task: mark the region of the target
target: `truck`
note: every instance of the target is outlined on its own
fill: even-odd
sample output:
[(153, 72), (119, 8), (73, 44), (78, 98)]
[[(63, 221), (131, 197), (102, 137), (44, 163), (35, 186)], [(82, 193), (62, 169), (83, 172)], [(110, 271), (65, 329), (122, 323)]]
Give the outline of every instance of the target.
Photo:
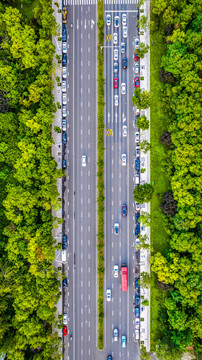
[(121, 290), (123, 291), (127, 291), (127, 267), (126, 265), (122, 265), (121, 268)]
[(66, 7), (63, 7), (63, 12), (62, 10), (63, 18), (63, 23), (66, 24), (67, 22), (67, 11)]

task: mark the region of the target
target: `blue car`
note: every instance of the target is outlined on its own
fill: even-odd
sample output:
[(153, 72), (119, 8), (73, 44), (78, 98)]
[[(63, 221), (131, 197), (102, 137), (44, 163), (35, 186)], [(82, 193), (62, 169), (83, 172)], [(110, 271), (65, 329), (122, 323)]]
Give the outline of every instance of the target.
[(65, 42), (66, 42), (66, 31), (65, 27), (63, 27), (62, 32), (62, 41)]
[(126, 335), (122, 335), (121, 345), (124, 349), (126, 346), (127, 342)]
[(66, 161), (67, 160), (63, 159), (62, 164), (62, 168), (65, 169), (66, 169)]
[(62, 135), (62, 140), (65, 145), (67, 141), (66, 134), (64, 131)]
[(136, 293), (135, 297), (136, 301), (136, 305), (139, 305), (140, 303), (140, 294)]
[(139, 222), (136, 226), (135, 231), (135, 235), (139, 235), (140, 233), (140, 225)]
[(137, 306), (135, 309), (135, 316), (138, 317), (140, 316), (140, 308)]
[(136, 212), (136, 223), (139, 223), (140, 213), (139, 211), (137, 214)]
[(66, 66), (67, 64), (67, 57), (65, 53), (63, 53), (62, 60), (63, 66)]
[(128, 205), (124, 204), (122, 206), (122, 216), (125, 217), (127, 216), (127, 206)]
[(139, 278), (137, 276), (135, 279), (135, 284), (136, 288), (139, 288)]
[(62, 249), (66, 249), (67, 247), (67, 237), (68, 236), (64, 235), (62, 241)]
[(63, 281), (63, 287), (67, 287), (68, 285), (67, 278), (64, 278)]
[(137, 121), (139, 117), (139, 115), (136, 115), (135, 118), (135, 124), (137, 124)]
[(123, 58), (122, 63), (122, 68), (125, 69), (127, 68), (127, 58)]

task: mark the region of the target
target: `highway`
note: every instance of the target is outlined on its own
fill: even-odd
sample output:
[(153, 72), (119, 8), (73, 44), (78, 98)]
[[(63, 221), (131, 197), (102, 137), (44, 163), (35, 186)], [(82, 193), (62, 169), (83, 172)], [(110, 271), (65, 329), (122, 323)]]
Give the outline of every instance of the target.
[[(135, 142), (134, 112), (131, 100), (134, 89), (134, 40), (137, 36), (137, 5), (120, 5), (105, 5), (105, 10), (109, 11), (113, 19), (115, 15), (119, 15), (120, 19), (123, 12), (127, 14), (128, 36), (125, 40), (128, 69), (122, 69), (120, 44), (123, 39), (122, 27), (121, 23), (117, 30), (119, 37), (119, 88), (114, 90), (113, 55), (113, 45), (111, 41), (105, 42), (105, 76), (106, 80), (105, 93), (105, 112), (106, 130), (112, 130), (105, 138), (105, 187), (106, 191), (105, 236), (105, 288), (112, 289), (112, 302), (105, 302), (105, 348), (101, 353), (97, 348), (97, 275), (96, 228), (97, 224), (96, 203), (96, 178), (97, 94), (97, 7), (93, 5), (68, 5), (67, 42), (68, 46), (67, 63), (67, 140), (64, 157), (67, 163), (66, 178), (64, 182), (64, 231), (68, 237), (67, 263), (63, 266), (69, 283), (68, 288), (64, 290), (64, 313), (68, 313), (68, 334), (64, 339), (64, 359), (79, 360), (94, 359), (98, 360), (107, 359), (107, 355), (111, 354), (114, 360), (119, 359), (130, 360), (139, 359), (139, 345), (134, 338), (134, 280), (137, 273), (137, 264), (134, 243), (135, 216), (133, 195), (134, 183), (134, 164)], [(121, 275), (118, 279), (113, 276), (113, 264), (118, 264), (120, 269), (123, 262), (128, 268), (128, 292), (121, 292)], [(128, 207), (128, 217), (121, 217), (121, 207), (124, 202)], [(119, 341), (114, 343), (113, 336), (114, 326), (119, 328)], [(121, 337), (123, 333), (127, 336), (127, 346), (124, 350), (121, 346)], [(119, 236), (114, 235), (114, 222), (120, 223), (120, 232)], [(123, 153), (127, 154), (127, 166), (121, 166), (121, 157)], [(114, 28), (113, 23), (110, 27), (105, 27), (106, 35), (113, 34)], [(126, 123), (129, 135), (123, 139), (122, 130)], [(114, 94), (119, 94), (119, 106), (114, 107)], [(126, 95), (121, 95), (121, 83), (126, 83)], [(82, 166), (81, 159), (82, 155), (86, 155), (87, 159), (86, 167)]]

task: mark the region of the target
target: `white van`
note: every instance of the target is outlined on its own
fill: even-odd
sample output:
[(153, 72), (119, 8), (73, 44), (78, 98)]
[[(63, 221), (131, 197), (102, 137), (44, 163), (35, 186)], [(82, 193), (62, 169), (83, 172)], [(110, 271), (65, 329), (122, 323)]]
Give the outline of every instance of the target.
[(62, 250), (62, 262), (66, 262), (67, 258), (67, 255), (66, 250)]
[(135, 184), (138, 185), (140, 184), (140, 176), (141, 175), (137, 174), (135, 176)]

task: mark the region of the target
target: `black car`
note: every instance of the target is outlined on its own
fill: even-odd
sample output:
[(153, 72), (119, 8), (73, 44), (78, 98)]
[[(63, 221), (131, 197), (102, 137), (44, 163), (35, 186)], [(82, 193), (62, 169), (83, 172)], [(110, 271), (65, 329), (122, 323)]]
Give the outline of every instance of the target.
[(122, 216), (125, 217), (127, 216), (127, 206), (128, 205), (124, 204), (122, 206)]
[(136, 288), (139, 288), (139, 278), (137, 276), (135, 279), (135, 284)]
[(122, 61), (122, 65), (123, 69), (126, 69), (127, 67), (127, 58), (123, 58)]
[(136, 301), (136, 305), (139, 305), (140, 303), (140, 294), (138, 293), (136, 293), (135, 297)]

